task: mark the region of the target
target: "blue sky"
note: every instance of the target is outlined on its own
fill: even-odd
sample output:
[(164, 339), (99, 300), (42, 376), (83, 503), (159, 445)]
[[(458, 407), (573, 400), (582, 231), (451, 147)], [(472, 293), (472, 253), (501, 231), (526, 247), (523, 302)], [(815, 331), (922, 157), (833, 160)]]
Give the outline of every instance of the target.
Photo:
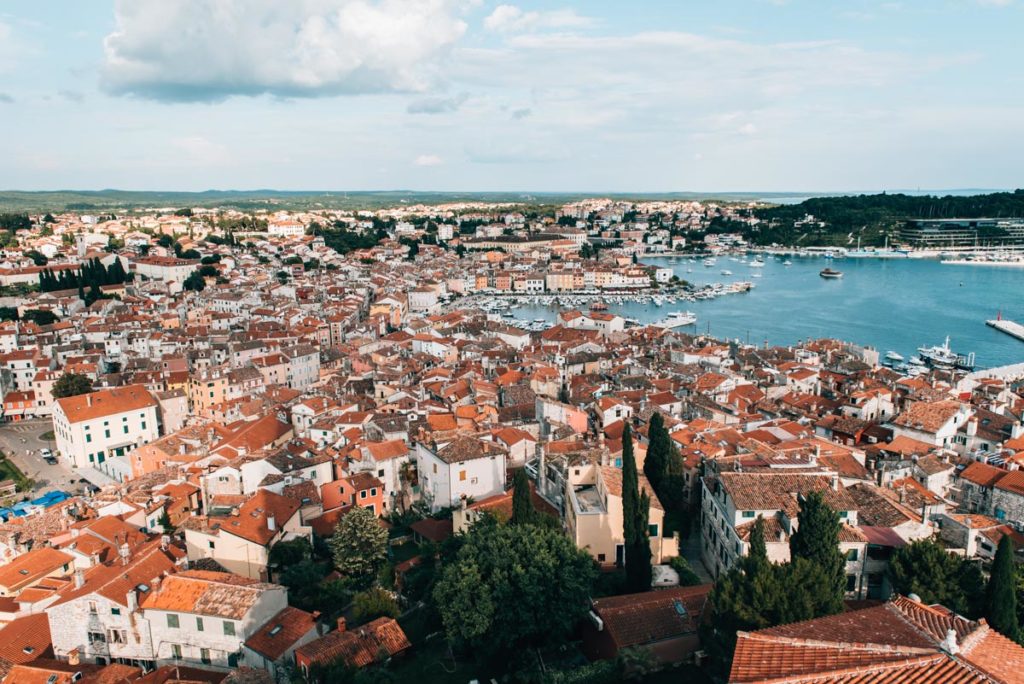
[(1011, 188), (1020, 186), (1024, 143), (1024, 0), (668, 0), (503, 3), (478, 0), (4, 0), (0, 9), (0, 189), (363, 189), (601, 191), (828, 191), (909, 188)]

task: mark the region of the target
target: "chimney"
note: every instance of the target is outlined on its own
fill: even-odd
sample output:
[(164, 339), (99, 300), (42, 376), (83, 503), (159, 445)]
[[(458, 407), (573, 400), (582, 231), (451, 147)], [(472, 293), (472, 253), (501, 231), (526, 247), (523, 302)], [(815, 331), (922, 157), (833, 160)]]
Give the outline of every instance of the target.
[(276, 520), (275, 516), (271, 514), (267, 516), (267, 526), (268, 530), (272, 531), (276, 531), (277, 527), (276, 526)]
[(74, 584), (76, 589), (79, 589), (83, 587), (85, 582), (84, 571), (79, 569), (74, 572)]
[(72, 666), (76, 666), (80, 664), (80, 652), (78, 648), (75, 648), (68, 652), (68, 664)]
[(123, 565), (128, 565), (130, 561), (131, 557), (131, 548), (127, 543), (123, 543), (119, 548), (119, 554)]
[(347, 625), (345, 617), (339, 617), (337, 620), (337, 631), (342, 632), (346, 631)]
[(967, 436), (974, 436), (977, 434), (978, 422), (977, 418), (972, 418), (967, 421), (966, 430)]
[(92, 406), (92, 402), (91, 393), (87, 394), (86, 393), (87, 406), (90, 407)]
[(959, 653), (959, 647), (957, 641), (957, 635), (955, 629), (949, 629), (946, 634), (946, 637), (940, 645), (941, 649), (952, 655)]
[(162, 575), (156, 575), (151, 582), (152, 591), (155, 593), (159, 591), (161, 586), (162, 579)]
[(138, 604), (136, 592), (134, 589), (127, 591), (126, 597), (126, 601), (127, 607), (129, 612), (132, 613), (136, 612), (138, 608)]

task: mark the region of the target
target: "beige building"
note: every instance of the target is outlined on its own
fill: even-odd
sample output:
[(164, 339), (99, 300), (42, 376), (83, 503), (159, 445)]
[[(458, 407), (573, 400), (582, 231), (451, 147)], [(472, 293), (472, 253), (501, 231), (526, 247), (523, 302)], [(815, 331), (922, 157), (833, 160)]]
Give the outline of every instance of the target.
[[(591, 464), (582, 464), (569, 467), (565, 493), (566, 507), (565, 520), (569, 534), (580, 548), (585, 548), (600, 564), (611, 565), (624, 563), (623, 511), (622, 502), (622, 470), (616, 467)], [(650, 508), (648, 518), (652, 563), (660, 564), (679, 554), (677, 536), (664, 536), (664, 509), (644, 475), (639, 473), (640, 488), (650, 496)]]

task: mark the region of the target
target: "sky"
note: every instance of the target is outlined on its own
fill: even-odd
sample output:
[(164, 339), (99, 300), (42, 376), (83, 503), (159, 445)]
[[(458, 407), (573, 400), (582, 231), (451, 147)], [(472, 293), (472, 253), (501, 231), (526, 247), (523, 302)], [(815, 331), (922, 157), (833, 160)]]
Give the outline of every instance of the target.
[(224, 189), (617, 192), (723, 191), (804, 192), (1020, 187), (1024, 145), (1024, 0), (585, 0), (577, 2), (510, 2), (470, 0), (3, 0), (0, 11), (0, 188), (27, 190), (77, 189), (184, 190)]

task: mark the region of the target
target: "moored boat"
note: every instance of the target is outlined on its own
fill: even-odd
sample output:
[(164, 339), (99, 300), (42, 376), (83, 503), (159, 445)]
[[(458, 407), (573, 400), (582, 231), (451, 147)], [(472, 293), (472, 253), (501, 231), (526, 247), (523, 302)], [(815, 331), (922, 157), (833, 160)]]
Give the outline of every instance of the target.
[(827, 279), (838, 279), (843, 277), (843, 273), (839, 271), (830, 268), (826, 268), (819, 272), (820, 277)]

